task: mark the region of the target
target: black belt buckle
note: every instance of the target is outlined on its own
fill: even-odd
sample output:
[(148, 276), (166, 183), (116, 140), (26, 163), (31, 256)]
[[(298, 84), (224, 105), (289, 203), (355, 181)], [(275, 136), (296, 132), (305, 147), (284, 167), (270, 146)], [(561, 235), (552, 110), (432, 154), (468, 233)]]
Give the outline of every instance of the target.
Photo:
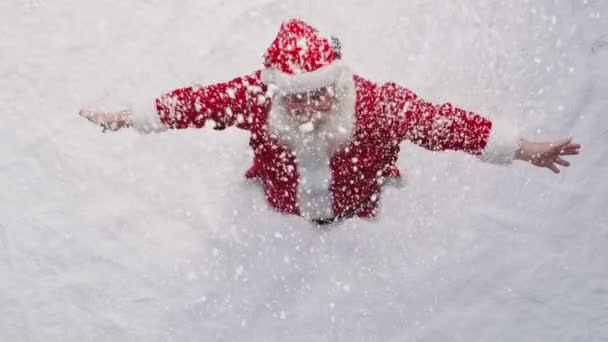
[(326, 218), (324, 219), (313, 219), (311, 220), (314, 224), (322, 226), (329, 225), (333, 224), (337, 222), (337, 218)]

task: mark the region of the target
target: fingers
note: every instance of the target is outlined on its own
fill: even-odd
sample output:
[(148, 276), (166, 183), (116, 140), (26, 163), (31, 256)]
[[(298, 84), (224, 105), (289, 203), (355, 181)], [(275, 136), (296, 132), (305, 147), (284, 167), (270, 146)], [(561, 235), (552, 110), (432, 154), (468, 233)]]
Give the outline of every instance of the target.
[(581, 145), (579, 144), (573, 144), (571, 143), (567, 145), (561, 148), (563, 149), (560, 150), (565, 151), (575, 151), (580, 149), (581, 147)]
[(115, 131), (121, 128), (123, 125), (120, 121), (113, 117), (112, 118), (112, 113), (101, 112), (88, 110), (80, 110), (79, 114), (91, 122), (97, 125), (102, 127), (102, 133), (106, 133), (108, 131)]
[(555, 157), (557, 158), (554, 161), (554, 163), (565, 167), (569, 167), (571, 163), (559, 157)]
[(569, 138), (565, 138), (554, 141), (550, 143), (550, 146), (554, 148), (562, 149), (564, 148), (571, 143), (572, 139), (572, 137), (567, 137)]
[(103, 121), (103, 113), (95, 111), (87, 110), (80, 110), (79, 114), (91, 122), (96, 124), (98, 125), (102, 125)]
[(559, 151), (559, 155), (574, 155), (579, 154), (581, 146), (580, 144), (574, 143), (572, 141), (572, 137), (561, 139), (550, 143), (553, 151)]
[(580, 149), (581, 147), (581, 145), (579, 144), (575, 144), (571, 143), (567, 145), (563, 148), (566, 149)]
[(556, 174), (559, 174), (560, 172), (559, 168), (555, 165), (555, 164), (551, 163), (546, 167), (548, 168)]
[(566, 146), (559, 151), (559, 155), (576, 155), (580, 153), (580, 145), (578, 144), (570, 144)]
[(89, 110), (84, 110), (84, 109), (79, 111), (79, 115), (89, 120), (91, 120), (91, 116), (92, 117), (94, 112)]
[(560, 169), (556, 166), (559, 165), (564, 167), (568, 167), (571, 165), (570, 162), (567, 161), (558, 156), (558, 157), (555, 158), (553, 162), (549, 163), (546, 167), (556, 174), (558, 174), (560, 173)]
[(578, 155), (580, 153), (579, 150), (564, 150), (560, 151), (559, 155)]

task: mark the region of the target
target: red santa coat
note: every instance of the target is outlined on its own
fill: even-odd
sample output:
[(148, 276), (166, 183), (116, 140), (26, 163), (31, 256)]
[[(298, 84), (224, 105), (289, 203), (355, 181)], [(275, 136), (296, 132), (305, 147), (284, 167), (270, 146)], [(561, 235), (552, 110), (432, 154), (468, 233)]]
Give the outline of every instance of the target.
[(337, 83), (342, 95), (339, 105), (327, 125), (312, 132), (303, 130), (294, 123), (280, 105), (274, 104), (273, 87), (264, 82), (263, 70), (214, 85), (177, 89), (157, 99), (155, 108), (158, 115), (138, 118), (135, 126), (143, 131), (161, 127), (176, 129), (201, 128), (211, 121), (216, 129), (234, 126), (250, 132), (250, 145), (254, 152), (254, 165), (247, 173), (247, 177), (257, 177), (261, 180), (268, 202), (279, 211), (312, 219), (340, 216), (365, 204), (364, 210), (358, 210), (358, 217), (373, 217), (376, 213), (381, 188), (386, 177), (400, 176), (395, 164), (398, 157), (400, 143), (405, 139), (434, 151), (451, 150), (463, 151), (477, 156), (481, 159), (499, 164), (509, 164), (519, 141), (517, 132), (508, 125), (498, 125), (481, 116), (455, 107), (450, 104), (435, 105), (421, 99), (413, 92), (394, 83), (377, 84), (351, 73), (348, 68), (342, 67)]

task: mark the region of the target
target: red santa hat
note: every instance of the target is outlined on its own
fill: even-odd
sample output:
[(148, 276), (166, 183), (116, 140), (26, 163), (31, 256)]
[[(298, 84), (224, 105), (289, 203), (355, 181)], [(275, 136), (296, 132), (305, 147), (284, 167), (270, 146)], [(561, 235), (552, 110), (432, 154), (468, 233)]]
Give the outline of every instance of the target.
[(336, 37), (327, 38), (322, 36), (318, 30), (301, 20), (291, 19), (282, 23), (277, 36), (264, 56), (264, 70), (262, 70), (262, 79), (264, 83), (277, 86), (280, 90), (292, 93), (303, 92), (321, 88), (330, 85), (340, 78), (341, 73), (349, 69), (340, 61), (340, 44)]

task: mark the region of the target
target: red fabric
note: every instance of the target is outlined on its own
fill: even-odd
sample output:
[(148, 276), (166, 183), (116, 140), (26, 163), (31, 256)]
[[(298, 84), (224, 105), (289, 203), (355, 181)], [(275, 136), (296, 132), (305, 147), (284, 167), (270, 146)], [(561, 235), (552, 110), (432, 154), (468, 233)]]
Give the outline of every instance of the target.
[(175, 90), (156, 100), (156, 106), (162, 122), (168, 127), (175, 128), (187, 128), (191, 127), (202, 128), (208, 120), (214, 121), (214, 129), (221, 129), (235, 125), (241, 129), (251, 130), (265, 120), (271, 102), (265, 95), (268, 87), (259, 81), (261, 72), (257, 72), (251, 75), (237, 78), (228, 82), (205, 86), (184, 88)]
[(293, 74), (304, 72), (311, 72), (317, 70), (321, 67), (332, 63), (336, 57), (329, 41), (321, 36), (315, 28), (300, 20), (293, 19), (287, 21), (282, 24), (277, 36), (265, 54), (264, 66), (267, 68), (274, 68), (284, 73)]
[[(379, 85), (353, 75), (356, 91), (355, 128), (350, 145), (337, 152), (331, 160), (332, 179), (331, 190), (334, 213), (338, 215), (358, 206), (380, 190), (384, 177), (398, 176), (399, 171), (396, 167), (400, 141), (406, 139), (432, 150), (458, 150), (479, 155), (487, 143), (492, 123), (480, 116), (455, 107), (450, 104), (436, 105), (421, 100), (410, 90), (392, 83)], [(299, 215), (297, 203), (298, 171), (294, 154), (270, 136), (266, 123), (272, 100), (265, 96), (267, 86), (261, 82), (259, 71), (251, 75), (237, 78), (229, 82), (196, 88), (190, 87), (175, 90), (157, 100), (157, 107), (162, 122), (169, 128), (180, 129), (192, 127), (202, 128), (209, 119), (215, 122), (216, 127), (222, 128), (233, 125), (251, 132), (250, 144), (254, 152), (254, 164), (247, 174), (247, 178), (260, 177), (269, 203), (279, 211)], [(375, 215), (378, 201), (374, 201), (359, 216), (369, 217)]]

